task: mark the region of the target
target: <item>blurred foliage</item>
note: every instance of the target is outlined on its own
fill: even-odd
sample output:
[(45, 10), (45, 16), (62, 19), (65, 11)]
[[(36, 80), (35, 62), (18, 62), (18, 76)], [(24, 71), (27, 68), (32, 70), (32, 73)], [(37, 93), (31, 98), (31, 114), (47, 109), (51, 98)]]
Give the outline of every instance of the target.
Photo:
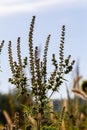
[[(76, 104), (77, 106), (76, 98), (75, 96), (72, 100), (72, 98), (68, 98), (67, 101), (68, 105), (67, 103), (67, 109), (64, 115), (63, 119), (65, 124), (64, 123), (64, 128), (61, 129), (64, 130), (86, 130), (87, 128), (87, 102), (82, 99), (78, 97), (77, 96), (78, 100), (79, 103), (78, 104), (79, 106), (77, 111), (76, 109)], [(21, 128), (24, 128), (24, 118), (22, 110), (23, 112), (23, 110), (21, 106), (22, 103), (28, 104), (29, 100), (25, 100), (25, 96), (24, 98), (23, 96), (18, 99), (17, 98), (17, 93), (15, 92), (11, 92), (13, 93), (5, 94), (0, 94), (0, 124), (4, 126), (7, 122), (3, 113), (3, 110), (7, 111), (7, 112), (12, 120), (13, 122), (14, 120), (14, 116), (16, 112), (19, 112), (19, 126), (21, 126)], [(50, 118), (49, 120), (49, 124), (45, 123), (45, 125), (41, 127), (41, 130), (58, 130), (58, 129), (55, 125), (50, 122)], [(62, 101), (61, 109), (60, 106), (57, 112), (56, 110), (55, 113), (58, 119), (61, 117), (59, 116), (58, 115), (60, 115), (62, 107), (64, 106), (63, 104), (64, 100), (63, 99), (61, 100), (57, 100), (56, 98), (56, 102), (59, 102), (59, 105)], [(30, 126), (27, 126), (27, 130), (28, 128)], [(54, 106), (55, 108), (55, 105)]]

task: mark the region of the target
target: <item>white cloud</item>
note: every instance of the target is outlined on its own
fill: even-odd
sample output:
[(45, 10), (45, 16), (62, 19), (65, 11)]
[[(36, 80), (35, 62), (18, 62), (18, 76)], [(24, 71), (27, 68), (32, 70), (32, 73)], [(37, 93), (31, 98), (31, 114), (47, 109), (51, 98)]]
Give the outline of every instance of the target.
[(4, 1), (0, 1), (0, 5), (3, 4), (1, 5), (5, 4), (9, 4), (14, 3), (21, 2), (21, 0), (2, 0)]
[(48, 10), (52, 8), (50, 7), (54, 7), (55, 9), (55, 7), (59, 8), (73, 6), (80, 5), (84, 4), (83, 5), (87, 4), (87, 1), (85, 0), (81, 1), (83, 0), (33, 0), (30, 2), (26, 0), (2, 0), (4, 1), (0, 1), (0, 15), (3, 15), (1, 16), (15, 13), (22, 12), (35, 12), (43, 10), (48, 9)]

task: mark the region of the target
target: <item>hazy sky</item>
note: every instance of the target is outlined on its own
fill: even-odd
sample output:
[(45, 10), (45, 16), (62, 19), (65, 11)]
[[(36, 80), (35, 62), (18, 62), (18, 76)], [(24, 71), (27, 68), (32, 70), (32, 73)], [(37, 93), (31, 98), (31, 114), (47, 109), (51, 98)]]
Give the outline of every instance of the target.
[[(28, 53), (28, 38), (29, 26), (33, 15), (37, 16), (36, 17), (34, 36), (34, 44), (39, 46), (41, 50), (40, 54), (42, 55), (42, 52), (45, 41), (48, 34), (51, 34), (50, 47), (49, 46), (48, 59), (48, 69), (49, 73), (51, 70), (50, 63), (51, 54), (55, 52), (57, 54), (58, 54), (59, 44), (60, 42), (61, 28), (63, 24), (66, 26), (65, 50), (64, 52), (66, 57), (69, 53), (70, 54), (72, 55), (72, 59), (78, 60), (79, 58), (80, 73), (83, 77), (83, 79), (87, 79), (87, 74), (86, 70), (87, 66), (87, 19), (87, 0), (2, 0), (4, 1), (0, 1), (0, 41), (5, 40), (5, 44), (2, 53), (0, 57), (0, 63), (2, 71), (0, 74), (0, 91), (3, 92), (7, 92), (14, 87), (8, 83), (8, 77), (11, 75), (8, 60), (8, 52), (7, 54), (8, 41), (11, 40), (12, 42), (12, 47), (14, 55), (14, 60), (16, 57), (16, 42), (18, 37), (21, 37), (21, 47), (23, 56), (26, 56)], [(66, 97), (65, 92), (63, 88), (61, 86), (61, 93)], [(72, 74), (70, 74), (70, 77), (72, 77)]]

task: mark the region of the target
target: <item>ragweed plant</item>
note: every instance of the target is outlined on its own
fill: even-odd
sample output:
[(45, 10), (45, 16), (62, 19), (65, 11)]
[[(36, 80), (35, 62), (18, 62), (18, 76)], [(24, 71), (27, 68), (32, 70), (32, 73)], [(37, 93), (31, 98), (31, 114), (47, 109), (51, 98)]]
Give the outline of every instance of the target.
[[(72, 71), (73, 67), (75, 61), (73, 59), (71, 62), (71, 55), (69, 55), (66, 59), (64, 56), (64, 51), (65, 33), (65, 25), (62, 26), (61, 36), (60, 41), (59, 54), (59, 60), (57, 60), (58, 58), (56, 58), (55, 54), (52, 54), (52, 64), (54, 67), (54, 69), (49, 78), (47, 78), (47, 73), (48, 75), (47, 68), (47, 61), (48, 49), (51, 35), (49, 34), (47, 37), (44, 48), (43, 58), (42, 61), (39, 57), (38, 53), (39, 53), (38, 47), (37, 45), (34, 49), (33, 41), (33, 37), (35, 21), (35, 16), (33, 16), (32, 19), (30, 26), (29, 37), (28, 43), (29, 47), (29, 59), (30, 73), (30, 77), (27, 77), (24, 72), (23, 70), (25, 69), (27, 65), (27, 61), (28, 57), (25, 57), (23, 61), (23, 63), (21, 58), (20, 43), (20, 38), (18, 38), (17, 43), (17, 54), (18, 62), (14, 61), (13, 60), (12, 50), (11, 45), (11, 40), (8, 45), (9, 62), (12, 74), (12, 76), (13, 77), (9, 78), (9, 82), (10, 82), (16, 86), (20, 92), (21, 96), (22, 95), (27, 92), (27, 88), (26, 90), (27, 84), (27, 79), (30, 79), (30, 84), (29, 84), (31, 91), (33, 102), (30, 106), (28, 106), (27, 105), (27, 110), (25, 110), (25, 115), (27, 119), (28, 117), (28, 121), (32, 127), (32, 128), (36, 130), (39, 130), (46, 124), (44, 123), (49, 124), (49, 115), (47, 119), (46, 113), (49, 113), (50, 115), (50, 111), (46, 108), (49, 108), (49, 102), (52, 95), (59, 90), (59, 88), (64, 81), (65, 80), (64, 77), (65, 75)], [(51, 90), (51, 94), (49, 97), (47, 96), (50, 90)], [(63, 111), (62, 114), (61, 118), (62, 120), (64, 113), (63, 115)], [(26, 108), (25, 104), (23, 104), (23, 107)], [(30, 111), (29, 113), (28, 110)], [(61, 120), (59, 121), (62, 122)], [(52, 126), (52, 123), (51, 124)], [(29, 109), (28, 108), (29, 107)]]
[[(1, 52), (4, 45), (4, 40), (2, 40), (2, 42), (0, 44), (0, 54), (1, 56)], [(1, 71), (1, 70), (0, 69), (0, 71)]]
[(0, 45), (0, 55), (2, 50), (2, 49), (4, 45), (4, 41), (3, 39)]
[(24, 94), (26, 92), (27, 78), (25, 75), (24, 71), (22, 71), (26, 68), (27, 62), (27, 58), (26, 56), (23, 60), (23, 63), (21, 57), (20, 42), (20, 37), (18, 37), (17, 44), (17, 55), (18, 63), (17, 61), (13, 61), (12, 48), (11, 41), (9, 41), (8, 47), (9, 61), (10, 67), (12, 74), (12, 78), (9, 78), (9, 82), (12, 82), (10, 83), (16, 85), (16, 86), (18, 89), (20, 93), (20, 94)]

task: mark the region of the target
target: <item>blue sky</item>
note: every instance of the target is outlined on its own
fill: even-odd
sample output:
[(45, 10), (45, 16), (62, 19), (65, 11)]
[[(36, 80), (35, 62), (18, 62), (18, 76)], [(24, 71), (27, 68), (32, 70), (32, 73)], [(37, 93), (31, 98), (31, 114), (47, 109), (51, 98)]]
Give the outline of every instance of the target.
[[(2, 71), (0, 74), (0, 92), (8, 92), (9, 90), (10, 89), (15, 88), (8, 83), (8, 78), (11, 74), (8, 61), (8, 50), (7, 52), (8, 41), (11, 40), (12, 42), (12, 47), (14, 55), (14, 59), (16, 59), (16, 42), (18, 37), (21, 37), (21, 45), (22, 55), (25, 56), (28, 54), (28, 38), (29, 26), (33, 15), (37, 16), (36, 17), (35, 27), (34, 36), (34, 44), (39, 46), (41, 50), (41, 54), (42, 56), (42, 52), (45, 41), (48, 34), (51, 34), (51, 38), (50, 43), (48, 55), (48, 70), (50, 73), (51, 69), (50, 63), (51, 54), (54, 53), (58, 54), (59, 44), (60, 42), (61, 28), (63, 24), (66, 26), (65, 48), (64, 52), (66, 57), (69, 53), (70, 54), (72, 55), (72, 59), (78, 60), (79, 58), (80, 73), (83, 77), (83, 79), (87, 79), (87, 74), (86, 70), (87, 66), (87, 58), (86, 54), (87, 48), (87, 1), (85, 0), (2, 0), (4, 1), (0, 1), (0, 41), (5, 40), (5, 44), (2, 53), (0, 57), (0, 63)], [(66, 96), (65, 91), (62, 86), (60, 92), (63, 96)], [(72, 79), (72, 74), (69, 74), (70, 78)]]

